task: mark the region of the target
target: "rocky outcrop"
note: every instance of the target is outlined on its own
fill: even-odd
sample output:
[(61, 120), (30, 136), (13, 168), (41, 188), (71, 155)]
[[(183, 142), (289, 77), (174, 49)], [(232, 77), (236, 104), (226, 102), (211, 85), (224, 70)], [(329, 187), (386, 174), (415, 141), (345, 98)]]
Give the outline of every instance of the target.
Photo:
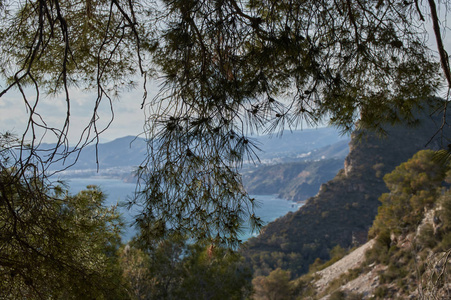
[[(327, 300), (335, 293), (339, 292), (346, 297), (352, 295), (361, 299), (449, 299), (451, 289), (450, 276), (447, 271), (451, 262), (451, 249), (444, 251), (434, 247), (420, 253), (419, 249), (426, 249), (421, 243), (421, 235), (424, 228), (428, 226), (432, 227), (437, 222), (434, 218), (441, 206), (436, 206), (426, 211), (420, 224), (414, 231), (400, 235), (392, 234), (390, 238), (391, 242), (391, 256), (403, 257), (402, 253), (410, 253), (415, 255), (414, 268), (404, 272), (394, 272), (397, 275), (387, 275), (387, 271), (394, 273), (387, 264), (379, 263), (368, 264), (366, 252), (372, 249), (378, 241), (374, 238), (330, 266), (313, 274), (310, 278), (314, 278), (311, 284), (314, 288), (315, 299)], [(352, 272), (359, 274), (350, 279), (346, 279)], [(381, 280), (388, 276), (390, 280)], [(403, 268), (402, 263), (396, 268)]]
[[(371, 240), (366, 243), (350, 253), (335, 263), (328, 267), (323, 270), (319, 271), (314, 274), (314, 277), (318, 276), (319, 278), (314, 284), (316, 288), (317, 294), (323, 294), (326, 290), (329, 285), (335, 280), (350, 270), (358, 267), (364, 262), (365, 258), (365, 252), (373, 246), (375, 241)], [(372, 289), (377, 276), (366, 276), (359, 280), (355, 280), (355, 282), (347, 287), (351, 291), (359, 290), (361, 292), (367, 292), (369, 293)]]
[(281, 198), (297, 202), (304, 201), (316, 194), (320, 185), (325, 182), (333, 178), (338, 171), (342, 168), (342, 160), (336, 159), (324, 159), (326, 160), (315, 161), (295, 162), (287, 164), (281, 164), (262, 166), (251, 170), (243, 174), (243, 182), (248, 193), (256, 195), (263, 194), (276, 194)]

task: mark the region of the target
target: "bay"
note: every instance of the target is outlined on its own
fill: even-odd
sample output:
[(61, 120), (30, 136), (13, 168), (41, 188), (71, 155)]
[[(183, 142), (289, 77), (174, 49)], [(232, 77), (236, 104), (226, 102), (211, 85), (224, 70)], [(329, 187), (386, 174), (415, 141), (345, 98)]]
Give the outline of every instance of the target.
[[(128, 197), (135, 191), (136, 184), (124, 182), (118, 179), (105, 178), (101, 177), (92, 177), (88, 178), (71, 178), (64, 181), (69, 185), (70, 193), (75, 194), (84, 189), (89, 185), (97, 185), (107, 197), (105, 204), (108, 206), (117, 204), (126, 201)], [(283, 199), (277, 198), (277, 195), (251, 195), (259, 204), (255, 212), (255, 214), (263, 220), (265, 224), (269, 223), (291, 211), (295, 211), (302, 205)], [(126, 229), (122, 236), (123, 242), (128, 242), (136, 233), (136, 229), (132, 226), (134, 218), (134, 213), (124, 208), (119, 208), (120, 211), (126, 224)], [(240, 237), (240, 239), (244, 241), (258, 234), (247, 229), (245, 229)]]

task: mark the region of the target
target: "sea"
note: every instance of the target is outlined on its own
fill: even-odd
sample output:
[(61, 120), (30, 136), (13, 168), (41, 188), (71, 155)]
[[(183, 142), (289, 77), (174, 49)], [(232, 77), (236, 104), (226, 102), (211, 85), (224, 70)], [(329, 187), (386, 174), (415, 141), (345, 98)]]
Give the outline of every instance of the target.
[[(117, 179), (97, 177), (92, 177), (88, 178), (72, 178), (63, 180), (69, 185), (70, 194), (75, 194), (86, 188), (87, 185), (97, 185), (107, 197), (105, 205), (116, 205), (125, 201), (132, 195), (136, 187), (136, 183), (130, 183)], [(302, 204), (297, 203), (279, 198), (275, 195), (250, 195), (260, 204), (254, 213), (263, 220), (266, 224), (273, 221), (289, 212), (296, 211)], [(125, 229), (122, 235), (122, 241), (126, 244), (137, 232), (133, 225), (134, 216), (135, 212), (122, 207), (118, 207), (126, 224)], [(259, 232), (253, 232), (249, 229), (245, 229), (240, 236), (241, 241), (245, 241), (253, 236), (257, 236)]]

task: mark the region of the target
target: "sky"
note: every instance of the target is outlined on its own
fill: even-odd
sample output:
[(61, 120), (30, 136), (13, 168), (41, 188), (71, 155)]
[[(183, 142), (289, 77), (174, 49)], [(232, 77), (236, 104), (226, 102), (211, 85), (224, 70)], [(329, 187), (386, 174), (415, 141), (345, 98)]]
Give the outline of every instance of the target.
[[(145, 110), (141, 109), (142, 96), (143, 94), (142, 86), (138, 84), (137, 88), (131, 91), (122, 93), (118, 98), (113, 100), (115, 116), (111, 125), (100, 137), (100, 142), (106, 142), (128, 135), (137, 136), (142, 134), (145, 120)], [(24, 132), (28, 117), (28, 113), (21, 96), (17, 91), (11, 91), (0, 98), (0, 134), (8, 131), (20, 135)], [(69, 135), (69, 140), (72, 145), (78, 141), (81, 131), (88, 123), (91, 117), (96, 97), (95, 91), (86, 92), (75, 89), (71, 91), (71, 123)], [(37, 110), (44, 118), (48, 125), (56, 126), (60, 128), (65, 118), (66, 112), (66, 106), (64, 97), (49, 97), (41, 96)], [(109, 105), (105, 102), (103, 106), (100, 110), (101, 112), (99, 124), (102, 129), (110, 119), (111, 115), (109, 111)], [(151, 100), (158, 91), (158, 87), (156, 83), (150, 83), (148, 86), (148, 99)], [(445, 33), (444, 39), (448, 53), (451, 48), (451, 40), (448, 33), (448, 37)], [(55, 141), (54, 137), (48, 133), (43, 138), (43, 142), (51, 143)], [(432, 49), (436, 48), (434, 36), (430, 36), (429, 41)], [(35, 96), (30, 89), (29, 94), (29, 99), (34, 99)], [(0, 81), (0, 88), (5, 87)], [(442, 16), (445, 10), (441, 10)]]
[[(142, 85), (138, 84), (135, 90), (127, 92), (121, 93), (119, 97), (113, 100), (114, 118), (112, 123), (107, 130), (100, 135), (100, 142), (105, 143), (124, 136), (140, 136), (145, 137), (144, 133), (144, 129), (147, 107), (141, 108), (143, 93)], [(13, 91), (6, 94), (0, 98), (0, 133), (9, 132), (17, 134), (19, 137), (25, 131), (29, 114), (21, 95), (17, 91)], [(96, 97), (96, 91), (86, 92), (74, 89), (70, 93), (71, 104), (70, 113), (71, 111), (69, 138), (70, 145), (75, 145), (78, 141), (84, 128), (88, 125), (92, 115)], [(47, 125), (62, 128), (66, 115), (66, 102), (63, 96), (58, 97), (52, 96), (41, 96), (36, 110), (41, 114)], [(104, 128), (111, 119), (111, 115), (109, 103), (105, 99), (99, 110), (101, 112), (99, 116), (98, 128)], [(147, 87), (148, 95), (146, 104), (158, 93), (158, 85), (154, 82), (150, 82)], [(49, 132), (43, 135), (41, 130), (38, 140), (42, 137), (42, 142), (47, 143), (55, 143), (57, 138)], [(27, 94), (27, 98), (33, 101), (36, 97), (34, 92), (30, 89)], [(311, 128), (304, 122), (302, 122), (302, 128)], [(320, 124), (319, 127), (325, 126), (325, 124)]]
[[(136, 136), (142, 134), (145, 117), (144, 111), (141, 107), (143, 91), (139, 87), (132, 91), (122, 93), (117, 99), (113, 99), (114, 115), (114, 119), (110, 127), (100, 136), (101, 142), (111, 141), (119, 137), (130, 135)], [(24, 132), (28, 117), (28, 113), (21, 95), (15, 91), (11, 91), (0, 98), (0, 132), (8, 131), (19, 135)], [(71, 113), (69, 137), (72, 145), (77, 142), (83, 128), (87, 126), (91, 118), (96, 98), (96, 91), (85, 92), (75, 89), (71, 91)], [(61, 128), (65, 119), (67, 106), (64, 97), (42, 96), (37, 107), (37, 111), (41, 114), (48, 125), (55, 126)], [(103, 128), (111, 118), (110, 108), (108, 102), (104, 101), (103, 105), (99, 108), (100, 113), (99, 128)], [(50, 143), (54, 141), (53, 134), (47, 133), (42, 141)], [(156, 86), (152, 84), (148, 88), (150, 100), (156, 92)], [(35, 96), (30, 89), (28, 96), (31, 101), (34, 101)]]

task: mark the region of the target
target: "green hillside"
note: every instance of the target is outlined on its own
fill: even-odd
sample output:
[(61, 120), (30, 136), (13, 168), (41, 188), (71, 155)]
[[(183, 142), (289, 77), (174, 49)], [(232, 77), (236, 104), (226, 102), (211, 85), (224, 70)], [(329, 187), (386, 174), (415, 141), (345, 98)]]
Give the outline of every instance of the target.
[(248, 262), (253, 268), (256, 275), (268, 275), (270, 271), (280, 267), (291, 271), (292, 276), (297, 276), (307, 272), (309, 267), (318, 257), (324, 260), (329, 259), (329, 251), (338, 244), (344, 248), (349, 248), (366, 242), (368, 231), (372, 224), (380, 204), (378, 200), (379, 196), (388, 191), (382, 177), (394, 170), (396, 166), (405, 161), (418, 151), (426, 147), (434, 149), (439, 147), (440, 139), (429, 140), (436, 134), (440, 121), (440, 115), (432, 117), (426, 112), (414, 126), (393, 126), (385, 128), (387, 135), (383, 138), (367, 131), (357, 131), (353, 133), (350, 145), (350, 152), (345, 161), (344, 168), (330, 181), (322, 185), (318, 194), (308, 200), (306, 204), (296, 212), (288, 214), (267, 225), (258, 237), (250, 239), (244, 246), (242, 252), (246, 257)]
[[(451, 254), (451, 173), (448, 165), (437, 159), (439, 153), (429, 150), (418, 151), (412, 158), (397, 167), (394, 171), (384, 176), (384, 180), (389, 191), (379, 198), (381, 205), (370, 232), (371, 241), (347, 254), (342, 248), (334, 248), (331, 253), (332, 259), (324, 264), (317, 260), (310, 268), (310, 272), (288, 283), (289, 289), (283, 293), (292, 299), (343, 299), (449, 299), (451, 282), (449, 258)], [(269, 277), (260, 276), (253, 280), (257, 291), (261, 282), (275, 276), (276, 271), (272, 271)]]

